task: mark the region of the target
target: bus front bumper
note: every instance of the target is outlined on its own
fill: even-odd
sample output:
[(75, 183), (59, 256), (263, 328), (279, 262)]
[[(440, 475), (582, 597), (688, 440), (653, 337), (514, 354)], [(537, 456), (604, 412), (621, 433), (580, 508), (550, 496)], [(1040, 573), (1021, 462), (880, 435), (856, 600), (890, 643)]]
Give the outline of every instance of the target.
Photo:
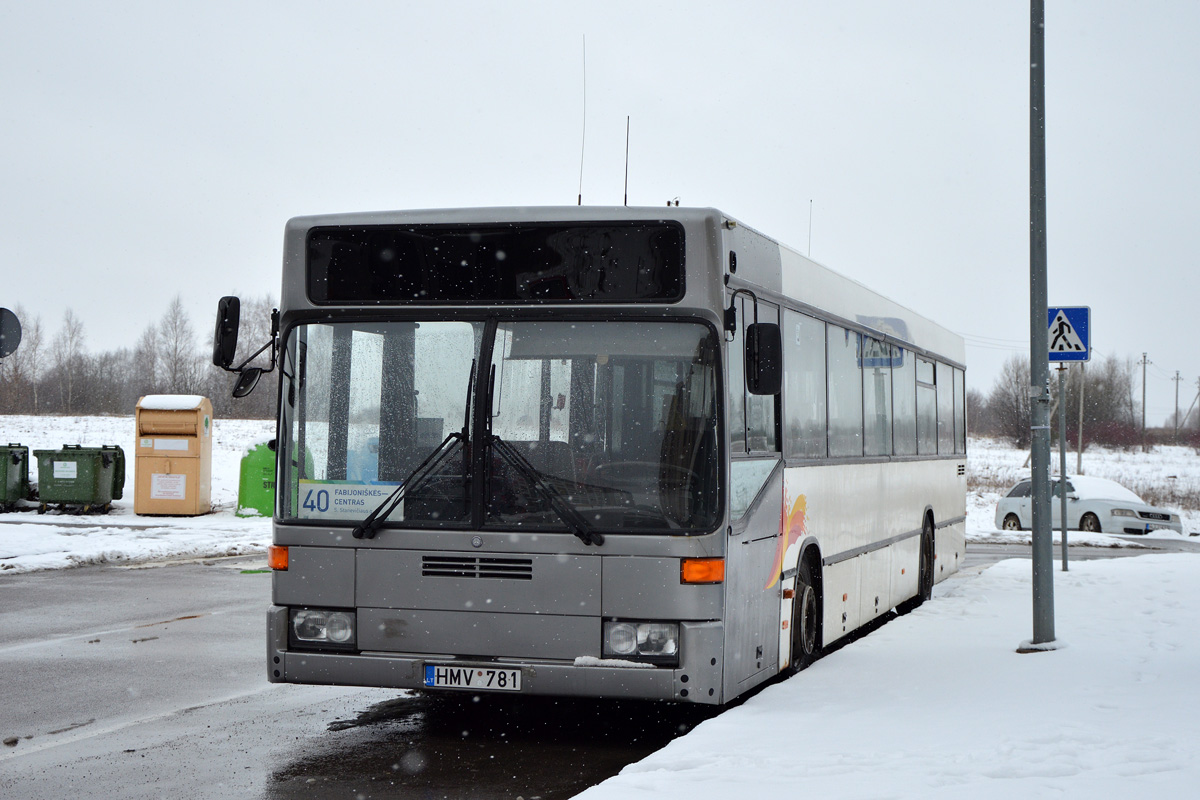
[[(505, 659), (477, 660), (447, 656), (399, 654), (383, 652), (323, 652), (287, 649), (287, 607), (273, 606), (268, 613), (268, 680), (274, 682), (448, 691), (488, 692), (482, 689), (430, 689), (425, 683), (426, 665), (519, 669), (521, 673), (520, 694), (658, 700), (712, 704), (723, 703), (721, 659), (707, 654), (720, 651), (723, 634), (721, 622), (681, 622), (682, 663), (676, 668), (622, 666), (592, 658), (580, 659), (581, 663)], [(706, 655), (689, 660), (688, 652)]]

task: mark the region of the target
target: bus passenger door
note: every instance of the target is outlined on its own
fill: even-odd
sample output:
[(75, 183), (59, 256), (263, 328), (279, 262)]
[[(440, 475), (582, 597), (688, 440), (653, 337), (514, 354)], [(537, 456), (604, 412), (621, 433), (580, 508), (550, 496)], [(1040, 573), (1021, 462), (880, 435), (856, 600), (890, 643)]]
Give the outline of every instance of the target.
[(777, 458), (736, 460), (731, 466), (731, 494), (740, 494), (743, 499), (731, 511), (743, 513), (730, 526), (726, 554), (727, 563), (725, 625), (726, 639), (724, 695), (728, 700), (778, 672), (781, 587), (775, 567), (775, 559), (779, 535), (783, 484), (783, 470)]
[(783, 473), (779, 449), (778, 421), (778, 395), (753, 395), (746, 389), (744, 348), (746, 327), (757, 318), (759, 322), (778, 323), (778, 307), (759, 301), (756, 315), (754, 300), (741, 296), (732, 300), (737, 308), (738, 330), (732, 342), (726, 343), (729, 463), (729, 515), (725, 623), (726, 641), (724, 691), (727, 700), (779, 672), (781, 587), (775, 561), (781, 525)]

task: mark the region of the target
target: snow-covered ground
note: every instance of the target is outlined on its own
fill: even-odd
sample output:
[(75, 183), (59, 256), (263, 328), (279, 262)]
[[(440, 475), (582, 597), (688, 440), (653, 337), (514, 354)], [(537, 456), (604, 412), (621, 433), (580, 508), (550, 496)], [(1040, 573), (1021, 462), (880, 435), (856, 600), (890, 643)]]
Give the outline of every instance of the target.
[(268, 518), (241, 518), (235, 515), (241, 458), (251, 446), (274, 437), (274, 423), (268, 421), (215, 419), (213, 424), (212, 491), (213, 513), (197, 517), (146, 517), (133, 514), (135, 424), (133, 417), (71, 417), (0, 415), (0, 442), (23, 444), (30, 449), (30, 481), (37, 481), (37, 461), (32, 451), (45, 449), (56, 450), (69, 443), (89, 446), (120, 445), (126, 453), (127, 475), (123, 499), (115, 501), (108, 515), (37, 514), (29, 511), (0, 514), (0, 575), (102, 563), (119, 563), (176, 558), (225, 556), (264, 552), (272, 537)]
[(1055, 572), (1055, 625), (1061, 650), (1031, 654), (1016, 654), (1017, 646), (1032, 635), (1030, 561), (1008, 560), (977, 574), (958, 575), (937, 586), (933, 601), (819, 661), (794, 678), (775, 684), (581, 795), (581, 800), (720, 799), (747, 797), (963, 798), (1195, 798), (1200, 781), (1200, 706), (1194, 686), (1200, 670), (1200, 555), (1176, 554), (1073, 563), (1067, 573)]
[[(1200, 705), (1192, 688), (1200, 671), (1200, 554), (1151, 554), (1136, 558), (1073, 562), (1069, 573), (1054, 572), (1057, 650), (1022, 656), (1014, 651), (1032, 635), (1030, 563), (1014, 560), (955, 576), (936, 587), (934, 601), (827, 656), (793, 679), (775, 684), (581, 795), (584, 800), (808, 795), (846, 798), (1189, 797), (1200, 783)], [(271, 423), (219, 419), (214, 423), (213, 513), (202, 517), (145, 518), (132, 514), (132, 477), (110, 516), (0, 514), (0, 582), (8, 574), (97, 563), (261, 553), (270, 541), (270, 521), (235, 517), (239, 459), (247, 448), (272, 436)], [(1085, 473), (1115, 479), (1140, 491), (1168, 482), (1184, 495), (1200, 486), (1200, 456), (1183, 448), (1161, 448), (1150, 454), (1092, 451), (1084, 455)], [(983, 484), (968, 497), (968, 539), (975, 543), (1029, 538), (995, 530), (994, 509), (1000, 488), (1019, 478), (1025, 454), (986, 440), (972, 440), (969, 463), (973, 484)], [(119, 444), (132, 454), (133, 418), (0, 417), (0, 440), (51, 450), (66, 444)], [(1128, 547), (1130, 539), (1070, 533), (1069, 542)], [(1200, 532), (1200, 515), (1184, 508), (1185, 531)]]

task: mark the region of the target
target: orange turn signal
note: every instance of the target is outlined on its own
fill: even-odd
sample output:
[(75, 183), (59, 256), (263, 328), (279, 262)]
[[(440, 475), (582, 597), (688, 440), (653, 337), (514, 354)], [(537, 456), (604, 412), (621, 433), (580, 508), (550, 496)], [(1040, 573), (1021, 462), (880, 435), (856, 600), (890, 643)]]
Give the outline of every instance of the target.
[(288, 568), (288, 546), (269, 545), (268, 550), (268, 566), (273, 570), (286, 571)]
[(714, 584), (723, 582), (725, 574), (725, 561), (721, 558), (686, 558), (681, 560), (681, 584)]

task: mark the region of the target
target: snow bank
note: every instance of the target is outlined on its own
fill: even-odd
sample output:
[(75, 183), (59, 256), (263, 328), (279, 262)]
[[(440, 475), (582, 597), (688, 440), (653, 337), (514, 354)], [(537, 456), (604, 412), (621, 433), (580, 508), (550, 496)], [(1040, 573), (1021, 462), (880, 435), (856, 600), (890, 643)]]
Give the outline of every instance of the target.
[(1030, 562), (1007, 560), (977, 575), (962, 574), (938, 586), (933, 601), (823, 659), (795, 677), (767, 689), (579, 796), (582, 800), (799, 796), (850, 798), (936, 798), (1089, 797), (1187, 797), (1200, 785), (1200, 764), (1194, 756), (1200, 725), (1194, 702), (1200, 644), (1195, 621), (1200, 615), (1200, 555), (1180, 554), (1076, 563), (1055, 577), (1056, 631), (1065, 648), (1022, 656), (1014, 650), (1032, 635)]
[[(186, 557), (213, 557), (264, 552), (271, 539), (271, 519), (235, 517), (241, 456), (250, 444), (272, 438), (274, 421), (215, 419), (213, 423), (212, 513), (197, 517), (146, 517), (133, 514), (135, 417), (77, 417), (0, 415), (0, 441), (24, 444), (33, 449), (59, 449), (63, 444), (120, 445), (128, 457), (124, 499), (115, 501), (109, 515), (76, 515), (52, 513), (41, 515), (29, 511), (0, 514), (0, 575), (101, 563), (122, 563)], [(37, 459), (30, 460), (30, 481), (37, 481)]]

